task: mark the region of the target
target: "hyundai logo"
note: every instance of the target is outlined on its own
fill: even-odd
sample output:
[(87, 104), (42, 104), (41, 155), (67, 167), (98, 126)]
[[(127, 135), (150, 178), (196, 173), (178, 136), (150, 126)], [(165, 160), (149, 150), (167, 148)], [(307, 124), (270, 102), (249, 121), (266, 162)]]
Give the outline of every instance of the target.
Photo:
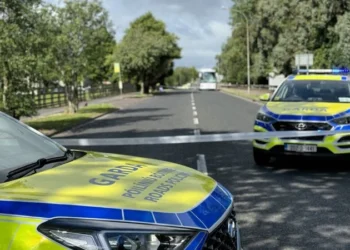
[(294, 127), (298, 130), (305, 130), (307, 128), (307, 124), (303, 123), (299, 123)]
[(232, 239), (233, 238), (235, 237), (235, 224), (233, 220), (231, 219), (229, 219), (228, 222), (227, 227), (228, 233)]

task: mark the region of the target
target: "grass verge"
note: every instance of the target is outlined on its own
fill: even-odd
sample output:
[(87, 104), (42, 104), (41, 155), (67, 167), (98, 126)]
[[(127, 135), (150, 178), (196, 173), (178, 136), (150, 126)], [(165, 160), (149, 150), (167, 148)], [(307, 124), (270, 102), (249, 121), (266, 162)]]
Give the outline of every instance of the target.
[(265, 103), (259, 100), (259, 96), (266, 93), (270, 93), (269, 92), (268, 90), (251, 90), (250, 94), (248, 94), (246, 89), (242, 89), (226, 88), (221, 88), (221, 91), (224, 92), (234, 95), (249, 99), (256, 102)]
[(114, 111), (118, 109), (110, 104), (95, 104), (97, 105), (92, 105), (79, 109), (77, 113), (73, 114), (69, 114), (63, 113), (39, 118), (35, 118), (27, 121), (25, 123), (41, 132), (46, 135), (50, 136), (55, 134), (72, 128), (83, 123), (102, 115)]
[(151, 97), (154, 95), (152, 94), (145, 94), (137, 93), (139, 94), (130, 95), (126, 98), (140, 98)]

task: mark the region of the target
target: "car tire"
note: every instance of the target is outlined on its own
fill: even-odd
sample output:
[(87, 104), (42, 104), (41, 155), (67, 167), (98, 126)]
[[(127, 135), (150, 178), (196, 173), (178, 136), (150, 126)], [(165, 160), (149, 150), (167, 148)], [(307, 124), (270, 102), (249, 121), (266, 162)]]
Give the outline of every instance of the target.
[(268, 154), (264, 154), (261, 150), (254, 148), (253, 147), (253, 152), (254, 160), (256, 164), (256, 165), (260, 166), (264, 166), (268, 164), (269, 163), (271, 158)]

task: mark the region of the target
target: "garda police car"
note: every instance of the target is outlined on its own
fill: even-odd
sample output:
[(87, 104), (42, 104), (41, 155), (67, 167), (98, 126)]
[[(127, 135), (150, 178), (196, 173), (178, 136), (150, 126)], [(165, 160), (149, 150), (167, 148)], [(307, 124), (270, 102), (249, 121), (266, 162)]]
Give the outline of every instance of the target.
[(82, 249), (87, 250), (104, 249), (151, 250), (174, 250), (217, 249), (221, 250), (240, 249), (240, 235), (233, 208), (233, 198), (227, 189), (206, 175), (186, 167), (172, 163), (129, 156), (69, 150), (35, 130), (16, 120), (0, 112), (0, 249)]
[[(275, 91), (272, 95), (268, 94), (262, 95), (259, 100), (268, 101), (259, 111), (256, 118), (254, 126), (254, 131), (258, 132), (279, 131), (309, 131), (346, 130), (350, 130), (350, 79), (348, 75), (349, 69), (315, 69), (313, 70), (299, 70), (298, 74), (289, 76)], [(301, 155), (306, 156), (343, 156), (350, 153), (350, 134), (346, 132), (328, 136), (319, 136), (292, 138), (270, 138), (267, 140), (253, 140), (253, 147), (254, 159), (257, 165), (263, 165), (269, 163), (271, 156)]]

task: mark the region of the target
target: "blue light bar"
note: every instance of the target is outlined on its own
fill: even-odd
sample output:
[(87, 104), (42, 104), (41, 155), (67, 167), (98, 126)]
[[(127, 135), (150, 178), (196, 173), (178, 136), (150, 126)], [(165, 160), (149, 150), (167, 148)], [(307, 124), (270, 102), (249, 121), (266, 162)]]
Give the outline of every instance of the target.
[(297, 73), (316, 73), (333, 74), (348, 74), (350, 73), (350, 69), (348, 68), (335, 68), (331, 69), (301, 69), (297, 70)]

